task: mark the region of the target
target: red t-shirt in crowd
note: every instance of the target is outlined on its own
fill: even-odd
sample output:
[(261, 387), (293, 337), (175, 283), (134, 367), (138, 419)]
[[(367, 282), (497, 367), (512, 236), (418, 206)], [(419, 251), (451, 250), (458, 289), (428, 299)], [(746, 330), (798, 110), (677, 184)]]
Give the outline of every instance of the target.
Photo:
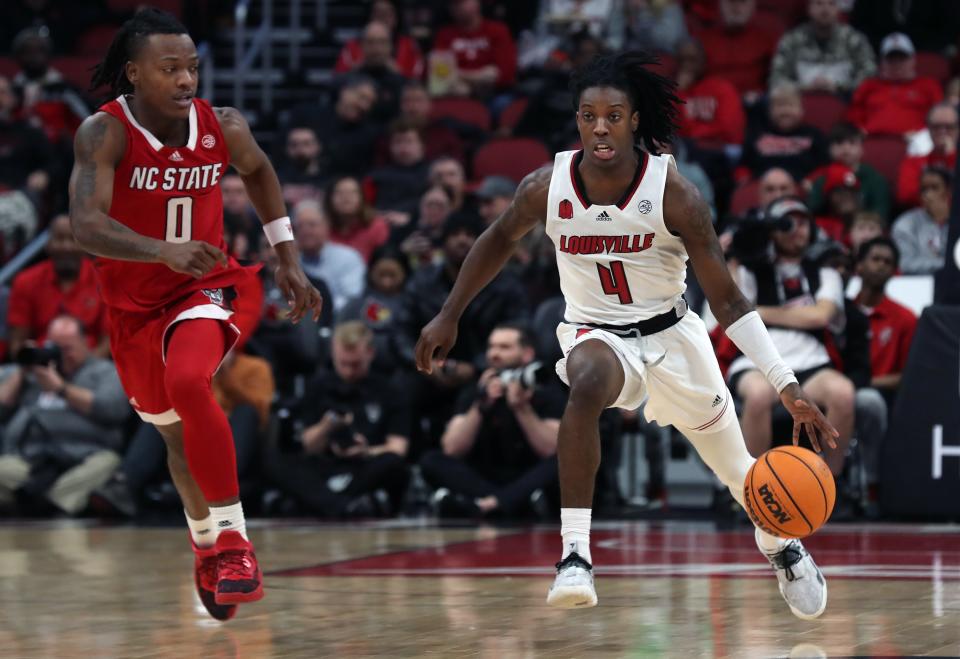
[(47, 327), (53, 319), (62, 314), (67, 314), (77, 318), (82, 324), (90, 346), (95, 347), (107, 332), (107, 320), (106, 307), (101, 300), (98, 289), (94, 265), (89, 259), (83, 258), (77, 281), (66, 292), (59, 287), (51, 260), (46, 260), (23, 271), (14, 279), (8, 303), (7, 324), (11, 327), (27, 328), (31, 339), (41, 342), (45, 340)]
[[(418, 79), (423, 76), (424, 64), (422, 55), (416, 41), (408, 36), (400, 35), (394, 43), (394, 61), (397, 67), (397, 72), (407, 78)], [(343, 47), (340, 52), (334, 68), (335, 73), (345, 73), (349, 72), (361, 64), (363, 60), (363, 50), (359, 39), (351, 39)]]
[(817, 226), (824, 231), (830, 239), (849, 245), (849, 239), (846, 228), (843, 223), (842, 219), (826, 215), (821, 216), (817, 216), (815, 220)]
[(911, 343), (916, 329), (917, 319), (911, 310), (884, 296), (879, 304), (871, 310), (861, 305), (862, 310), (867, 314), (870, 322), (871, 338), (870, 351), (873, 377), (898, 373), (902, 373), (905, 367)]
[(449, 25), (438, 29), (433, 49), (443, 51), (452, 51), (455, 55), (458, 68), (467, 71), (477, 70), (490, 65), (495, 65), (499, 73), (496, 83), (497, 88), (510, 87), (515, 83), (517, 63), (517, 55), (516, 46), (507, 26), (503, 23), (485, 19), (476, 30), (468, 31), (456, 25)]
[(331, 229), (330, 236), (331, 242), (349, 246), (357, 250), (368, 263), (374, 250), (385, 243), (389, 239), (390, 230), (386, 221), (378, 216), (367, 227), (356, 227), (345, 232), (339, 232)]
[(869, 134), (880, 134), (901, 135), (923, 129), (927, 113), (934, 104), (942, 100), (943, 93), (939, 83), (931, 78), (919, 77), (909, 81), (893, 81), (875, 77), (863, 81), (856, 89), (848, 109), (847, 118)]
[(955, 151), (948, 155), (939, 154), (934, 152), (924, 156), (917, 156), (905, 158), (901, 163), (899, 170), (896, 191), (896, 200), (898, 205), (906, 207), (915, 207), (921, 205), (920, 192), (920, 179), (923, 169), (929, 166), (943, 166), (953, 173), (956, 163), (957, 155)]
[(770, 66), (780, 35), (774, 31), (762, 27), (753, 20), (741, 29), (729, 30), (723, 26), (704, 29), (697, 35), (702, 42), (706, 56), (706, 75), (722, 77), (732, 83), (741, 95), (747, 92), (762, 92), (766, 90)]
[(712, 142), (718, 144), (739, 144), (743, 143), (746, 119), (738, 91), (729, 81), (718, 77), (704, 77), (687, 89), (677, 93), (685, 103), (681, 108), (680, 121), (680, 135), (702, 142)]

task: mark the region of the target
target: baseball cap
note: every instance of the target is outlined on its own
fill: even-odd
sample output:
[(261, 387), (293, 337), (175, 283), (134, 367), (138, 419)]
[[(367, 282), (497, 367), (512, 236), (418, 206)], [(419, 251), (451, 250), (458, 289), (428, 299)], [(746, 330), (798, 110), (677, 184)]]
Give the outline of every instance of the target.
[(498, 197), (513, 197), (516, 191), (517, 185), (510, 179), (503, 176), (487, 176), (482, 182), (475, 192), (476, 197), (486, 200)]
[(906, 55), (911, 56), (915, 54), (915, 48), (911, 40), (906, 34), (899, 32), (888, 34), (883, 40), (880, 49), (881, 56), (885, 57), (893, 53), (902, 53)]
[(838, 188), (843, 187), (859, 189), (860, 183), (858, 178), (852, 169), (840, 163), (831, 163), (826, 169), (824, 181), (823, 192), (825, 195)]
[(791, 231), (795, 226), (795, 219), (790, 216), (800, 215), (809, 221), (813, 219), (812, 213), (807, 206), (800, 198), (793, 196), (788, 196), (777, 199), (768, 205), (763, 215), (763, 221), (769, 225), (771, 229), (782, 231)]

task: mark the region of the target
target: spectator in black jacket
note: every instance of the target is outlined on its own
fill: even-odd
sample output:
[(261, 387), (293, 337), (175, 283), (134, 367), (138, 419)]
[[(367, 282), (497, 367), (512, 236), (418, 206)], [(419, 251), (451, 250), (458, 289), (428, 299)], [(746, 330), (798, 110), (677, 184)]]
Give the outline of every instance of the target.
[(435, 498), (441, 516), (470, 517), (528, 512), (557, 480), (556, 449), (560, 418), (566, 403), (566, 394), (553, 373), (552, 364), (534, 364), (534, 336), (524, 324), (504, 323), (497, 326), (490, 335), (486, 352), (487, 367), (476, 383), (463, 389), (457, 401), (456, 414), (448, 423), (442, 437), (442, 450), (428, 452), (420, 462), (426, 481), (439, 488)]
[[(871, 386), (872, 368), (870, 353), (871, 331), (869, 319), (854, 300), (844, 297), (844, 325), (842, 330), (830, 332), (828, 348), (836, 365), (852, 382), (855, 388), (854, 409), (854, 435), (860, 448), (867, 484), (867, 499), (864, 503), (870, 513), (874, 512), (878, 500), (879, 464), (880, 447), (887, 430), (888, 422), (888, 408), (885, 398), (879, 390)], [(833, 268), (841, 275), (845, 288), (853, 273), (850, 253), (842, 244), (832, 241), (815, 244), (808, 252), (808, 256), (822, 268)], [(841, 511), (844, 507), (843, 503), (853, 494), (842, 489), (838, 491)]]
[(336, 100), (332, 105), (315, 101), (295, 107), (282, 128), (309, 126), (314, 128), (321, 145), (326, 171), (331, 175), (345, 175), (364, 176), (372, 163), (372, 152), (380, 133), (380, 126), (371, 119), (371, 112), (377, 100), (377, 89), (375, 83), (366, 76), (352, 75), (344, 80), (337, 93)]
[(404, 457), (408, 450), (410, 430), (410, 411), (401, 388), (370, 368), (375, 354), (372, 331), (360, 321), (349, 321), (335, 327), (332, 344), (333, 369), (322, 371), (308, 386), (298, 418), (303, 427), (299, 437), (302, 452), (295, 454), (272, 452), (268, 455), (266, 467), (269, 478), (280, 489), (312, 512), (324, 516), (338, 517), (378, 514), (386, 515), (398, 509), (408, 478)]
[(397, 120), (390, 125), (389, 133), (390, 163), (376, 169), (369, 175), (369, 186), (372, 190), (374, 205), (379, 211), (387, 211), (411, 214), (416, 209), (421, 195), (428, 185), (429, 163), (425, 160), (423, 141), (416, 126), (404, 120)]
[(818, 167), (828, 162), (827, 142), (823, 134), (814, 127), (803, 123), (803, 106), (799, 90), (791, 84), (783, 84), (772, 90), (769, 97), (768, 119), (758, 128), (749, 129), (745, 138), (740, 165), (748, 170), (752, 177), (757, 177), (773, 167), (783, 168), (797, 180), (801, 180)]
[[(439, 262), (423, 266), (411, 277), (398, 313), (398, 359), (412, 374), (411, 388), (415, 391), (414, 410), (416, 418), (424, 419), (424, 435), (417, 438), (435, 446), (448, 419), (461, 389), (477, 377), (479, 362), (485, 353), (487, 337), (499, 323), (527, 318), (528, 307), (522, 284), (515, 276), (505, 272), (494, 278), (467, 307), (460, 322), (458, 340), (442, 366), (428, 376), (414, 372), (414, 347), (420, 331), (439, 311), (449, 293), (469, 250), (483, 229), (481, 219), (469, 214), (455, 214), (446, 221), (441, 240), (441, 257)], [(415, 442), (413, 449), (417, 452), (422, 446)]]

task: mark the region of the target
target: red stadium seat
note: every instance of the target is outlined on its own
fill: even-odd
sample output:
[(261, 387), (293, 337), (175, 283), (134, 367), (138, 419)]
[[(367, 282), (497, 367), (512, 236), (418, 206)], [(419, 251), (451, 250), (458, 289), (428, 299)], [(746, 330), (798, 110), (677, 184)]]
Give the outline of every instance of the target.
[(731, 198), (729, 212), (734, 215), (742, 215), (752, 208), (758, 205), (759, 201), (759, 190), (760, 184), (759, 180), (751, 180), (742, 184), (734, 190)]
[(10, 78), (12, 78), (19, 72), (20, 68), (16, 61), (11, 57), (0, 57), (0, 75)]
[(940, 53), (921, 51), (916, 53), (916, 72), (918, 76), (935, 78), (940, 84), (945, 84), (949, 79), (951, 72), (951, 68), (949, 60)]
[(481, 180), (488, 176), (496, 175), (505, 176), (514, 181), (520, 181), (526, 175), (552, 160), (551, 154), (540, 141), (529, 138), (504, 138), (489, 141), (478, 149), (474, 155), (472, 163), (472, 172), (474, 180)]
[(804, 94), (802, 98), (805, 122), (826, 133), (838, 122), (842, 120), (847, 108), (847, 104), (837, 96), (828, 93), (810, 92)]
[(51, 66), (60, 71), (68, 82), (82, 91), (86, 91), (89, 86), (92, 73), (91, 69), (100, 62), (101, 58), (97, 56), (76, 56), (74, 57), (66, 57), (54, 58), (51, 62)]
[(901, 136), (871, 135), (864, 140), (864, 155), (863, 160), (878, 170), (893, 187), (896, 183), (900, 164), (906, 153), (906, 142)]
[(655, 66), (650, 67), (653, 71), (667, 78), (673, 79), (677, 69), (677, 63), (675, 59), (672, 55), (665, 53), (657, 53), (656, 56), (659, 60), (659, 64)]
[(103, 24), (94, 26), (83, 33), (77, 42), (76, 54), (101, 57), (105, 54), (111, 41), (119, 28), (115, 25)]
[(514, 100), (501, 112), (498, 122), (500, 128), (506, 129), (511, 133), (521, 118), (529, 103), (529, 99), (522, 97)]
[(468, 124), (473, 125), (485, 131), (490, 131), (492, 122), (490, 113), (486, 106), (478, 101), (469, 98), (453, 97), (441, 97), (433, 100), (431, 114), (435, 118), (450, 118)]
[(797, 25), (806, 19), (807, 13), (808, 0), (757, 0), (757, 12), (774, 13), (778, 15), (785, 25), (789, 28)]

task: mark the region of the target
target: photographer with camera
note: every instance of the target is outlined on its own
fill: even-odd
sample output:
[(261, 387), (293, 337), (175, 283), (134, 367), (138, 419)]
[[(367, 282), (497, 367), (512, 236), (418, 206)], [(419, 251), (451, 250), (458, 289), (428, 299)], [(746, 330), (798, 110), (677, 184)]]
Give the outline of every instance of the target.
[(123, 443), (122, 426), (131, 411), (115, 368), (111, 361), (93, 355), (79, 320), (69, 316), (57, 316), (46, 329), (47, 341), (43, 346), (27, 345), (15, 354), (17, 363), (0, 383), (0, 409), (12, 413), (3, 430), (3, 454), (0, 458), (0, 498), (10, 499), (19, 490), (19, 500), (35, 513), (53, 506), (70, 514), (81, 512), (86, 507), (90, 492), (105, 483), (120, 462), (118, 452)]
[[(827, 329), (837, 334), (842, 332), (845, 322), (843, 280), (836, 270), (820, 267), (809, 258), (808, 251), (816, 230), (812, 215), (806, 205), (796, 197), (784, 197), (773, 202), (758, 220), (742, 223), (733, 241), (734, 252), (740, 263), (736, 278), (743, 295), (754, 304), (784, 362), (794, 371), (801, 387), (818, 405), (826, 408), (826, 418), (839, 433), (836, 449), (824, 447), (824, 457), (835, 476), (841, 473), (846, 449), (852, 436), (854, 423), (854, 386), (850, 379), (833, 368), (825, 343)], [(728, 376), (730, 389), (744, 402), (741, 423), (748, 449), (755, 458), (772, 446), (771, 412), (779, 400), (777, 393), (749, 358), (740, 354), (730, 365)]]
[(435, 499), (441, 516), (475, 517), (500, 513), (509, 515), (533, 511), (546, 515), (545, 489), (557, 487), (556, 453), (559, 422), (567, 399), (552, 368), (535, 361), (533, 336), (527, 326), (516, 323), (501, 323), (490, 333), (486, 355), (488, 367), (475, 385), (466, 389), (457, 402), (458, 413), (449, 422), (441, 439), (442, 450), (426, 453), (420, 463), (424, 478), (438, 490)]
[(405, 458), (408, 448), (411, 422), (408, 403), (399, 387), (370, 369), (375, 356), (373, 331), (360, 320), (340, 323), (334, 330), (332, 344), (333, 370), (321, 372), (307, 387), (298, 421), (303, 428), (299, 435), (302, 452), (293, 454), (271, 451), (268, 456), (266, 470), (274, 485), (312, 513), (332, 517), (386, 515), (398, 510), (409, 476)]

